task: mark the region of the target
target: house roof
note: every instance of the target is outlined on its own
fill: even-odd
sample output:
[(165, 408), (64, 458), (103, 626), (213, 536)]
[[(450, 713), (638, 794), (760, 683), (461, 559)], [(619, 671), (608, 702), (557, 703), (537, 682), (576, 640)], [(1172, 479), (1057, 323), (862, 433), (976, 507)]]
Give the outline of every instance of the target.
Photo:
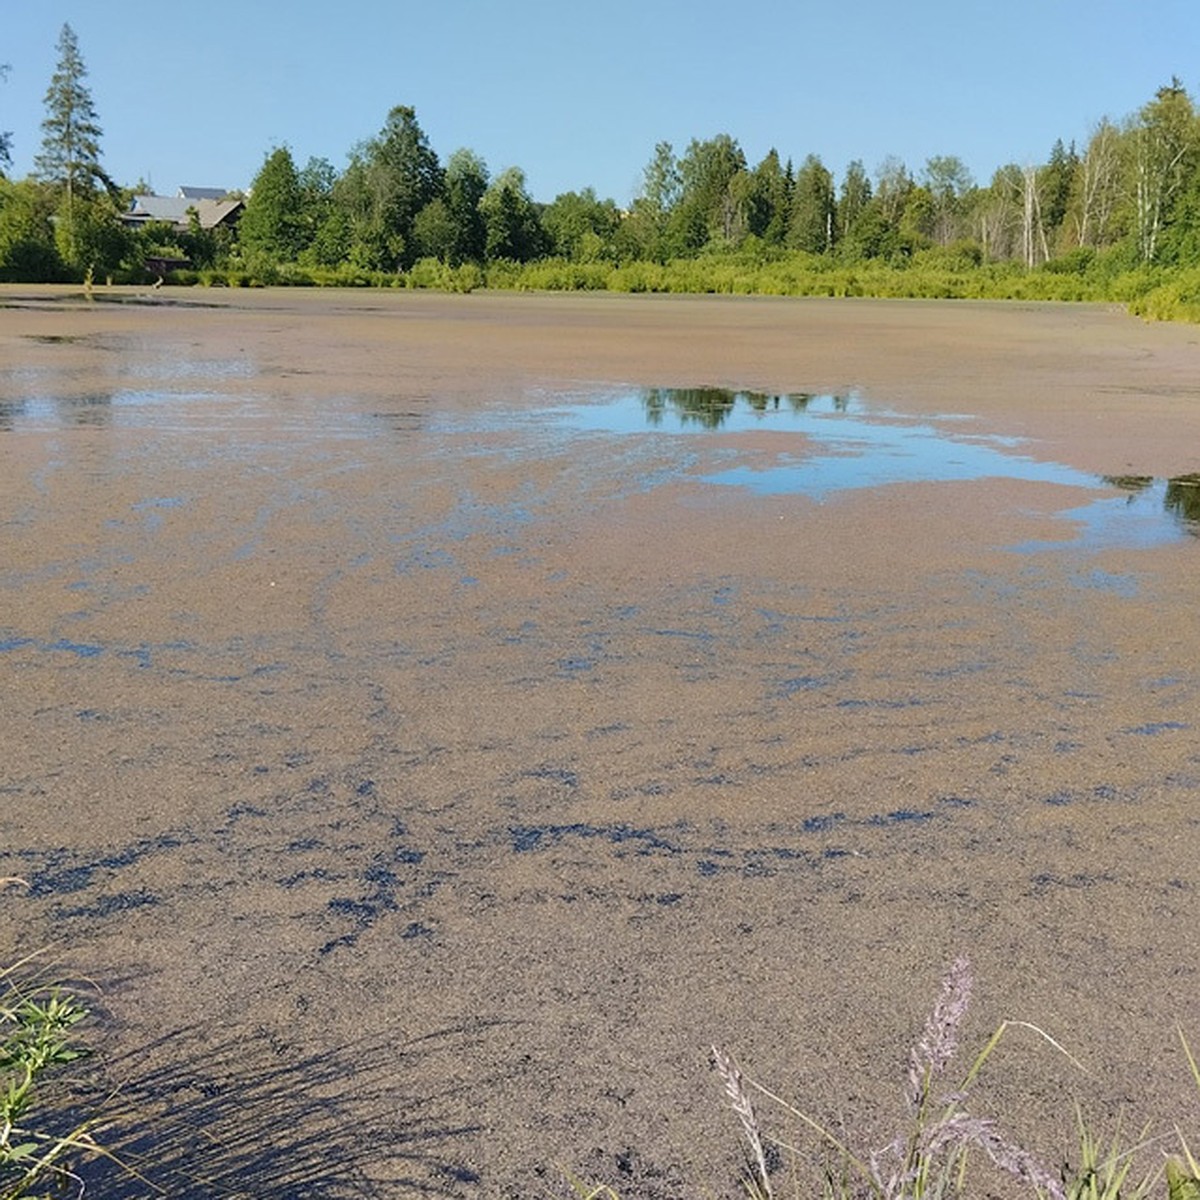
[(241, 210), (243, 202), (239, 200), (190, 199), (182, 196), (168, 197), (154, 195), (140, 194), (135, 196), (130, 211), (123, 215), (123, 219), (127, 224), (138, 225), (153, 221), (169, 222), (179, 228), (186, 228), (189, 223), (189, 210), (195, 209), (202, 229), (210, 229), (230, 222)]
[(193, 200), (221, 200), (229, 194), (229, 189), (209, 187), (197, 187), (181, 186), (178, 191), (178, 197)]

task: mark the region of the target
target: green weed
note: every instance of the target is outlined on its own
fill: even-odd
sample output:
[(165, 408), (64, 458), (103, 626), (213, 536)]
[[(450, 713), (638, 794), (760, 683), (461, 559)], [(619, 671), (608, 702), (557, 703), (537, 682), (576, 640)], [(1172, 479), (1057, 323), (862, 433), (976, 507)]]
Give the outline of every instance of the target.
[(87, 1008), (73, 996), (51, 986), (23, 984), (20, 979), (31, 963), (30, 956), (0, 971), (0, 1200), (33, 1200), (55, 1190), (61, 1194), (78, 1181), (69, 1165), (78, 1154), (101, 1152), (92, 1136), (95, 1122), (83, 1122), (65, 1133), (48, 1132), (42, 1100), (46, 1075), (88, 1053), (76, 1040), (76, 1026), (87, 1016)]

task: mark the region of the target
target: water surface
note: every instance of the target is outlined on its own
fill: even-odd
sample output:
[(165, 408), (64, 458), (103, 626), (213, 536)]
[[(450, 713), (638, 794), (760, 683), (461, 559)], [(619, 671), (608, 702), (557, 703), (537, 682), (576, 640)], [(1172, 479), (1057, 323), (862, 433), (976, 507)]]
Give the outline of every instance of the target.
[[(622, 392), (599, 402), (571, 404), (554, 411), (567, 426), (579, 433), (697, 435), (767, 431), (794, 436), (781, 444), (771, 465), (736, 465), (701, 476), (713, 484), (744, 488), (761, 495), (803, 495), (819, 502), (838, 492), (882, 489), (894, 484), (966, 482), (993, 479), (1050, 484), (1094, 494), (1082, 503), (1066, 492), (1058, 516), (1077, 525), (1075, 543), (1091, 550), (1111, 546), (1151, 546), (1200, 535), (1200, 476), (1190, 475), (1163, 480), (1148, 476), (1097, 475), (1023, 452), (1031, 447), (1020, 438), (970, 432), (971, 418), (957, 414), (918, 418), (870, 405), (857, 395), (776, 394), (713, 388), (651, 388)], [(1064, 545), (1058, 541), (1022, 543), (1015, 549), (1033, 550)]]

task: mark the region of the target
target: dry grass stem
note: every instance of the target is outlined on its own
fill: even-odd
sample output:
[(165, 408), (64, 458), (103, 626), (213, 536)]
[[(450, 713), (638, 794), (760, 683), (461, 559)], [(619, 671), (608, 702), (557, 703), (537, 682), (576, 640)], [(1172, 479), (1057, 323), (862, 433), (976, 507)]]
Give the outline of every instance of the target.
[[(955, 1090), (935, 1098), (933, 1088), (944, 1078), (959, 1049), (960, 1034), (969, 1006), (974, 981), (967, 958), (958, 957), (942, 981), (940, 994), (916, 1044), (911, 1048), (903, 1091), (906, 1110), (905, 1129), (879, 1151), (857, 1157), (841, 1139), (816, 1120), (751, 1080), (750, 1086), (777, 1103), (834, 1148), (843, 1162), (840, 1188), (826, 1171), (825, 1188), (833, 1200), (847, 1200), (864, 1187), (877, 1200), (934, 1200), (964, 1194), (969, 1153), (981, 1152), (993, 1165), (1036, 1191), (1043, 1200), (1094, 1200), (1073, 1191), (1069, 1195), (1059, 1175), (1047, 1169), (1033, 1154), (1005, 1138), (993, 1120), (972, 1115), (967, 1108), (968, 1091), (1010, 1025), (1030, 1028), (1065, 1054), (1061, 1046), (1037, 1027), (1021, 1022), (1002, 1022), (972, 1062)], [(763, 1184), (762, 1196), (770, 1197), (760, 1129), (743, 1079), (731, 1056), (714, 1047), (714, 1057), (733, 1108), (738, 1116)], [(769, 1141), (795, 1155), (797, 1149), (772, 1136)], [(1110, 1192), (1103, 1200), (1116, 1200)]]
[(943, 980), (941, 993), (927, 1021), (921, 1038), (910, 1052), (906, 1096), (913, 1110), (920, 1110), (927, 1100), (931, 1081), (941, 1076), (958, 1049), (958, 1032), (969, 1006), (973, 983), (969, 961), (960, 955)]
[(712, 1051), (716, 1067), (724, 1082), (727, 1096), (735, 1113), (739, 1117), (758, 1175), (756, 1182), (766, 1200), (772, 1200), (772, 1192), (758, 1123), (740, 1071), (730, 1054), (714, 1045)]

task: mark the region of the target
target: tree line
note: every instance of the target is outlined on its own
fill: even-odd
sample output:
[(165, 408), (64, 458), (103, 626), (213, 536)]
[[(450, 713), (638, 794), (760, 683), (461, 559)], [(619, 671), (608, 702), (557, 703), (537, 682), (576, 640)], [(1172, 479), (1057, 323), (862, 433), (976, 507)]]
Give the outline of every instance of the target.
[[(1099, 121), (1081, 145), (1057, 141), (1042, 164), (1005, 164), (980, 184), (955, 155), (930, 157), (917, 172), (891, 157), (871, 172), (854, 160), (838, 180), (815, 153), (795, 164), (773, 149), (753, 165), (731, 134), (693, 140), (681, 151), (659, 142), (644, 170), (638, 194), (626, 210), (587, 187), (538, 204), (518, 166), (492, 176), (482, 158), (465, 148), (441, 161), (409, 106), (393, 107), (378, 133), (350, 149), (344, 170), (319, 157), (299, 166), (286, 145), (271, 149), (254, 179), (236, 231), (154, 225), (131, 230), (120, 219), (136, 189), (118, 187), (102, 169), (100, 127), (75, 34), (63, 26), (57, 68), (46, 93), (41, 150), (29, 179), (0, 179), (0, 279), (137, 278), (147, 256), (190, 260), (196, 277), (252, 282), (521, 282), (558, 286), (612, 286), (614, 278), (697, 280), (716, 278), (693, 264), (748, 263), (782, 279), (779, 263), (803, 263), (809, 275), (864, 268), (855, 279), (875, 278), (880, 270), (990, 271), (993, 279), (1019, 271), (1113, 279), (1124, 273), (1200, 269), (1200, 114), (1185, 87), (1175, 78), (1124, 121)], [(12, 134), (0, 134), (0, 172), (11, 163)]]

